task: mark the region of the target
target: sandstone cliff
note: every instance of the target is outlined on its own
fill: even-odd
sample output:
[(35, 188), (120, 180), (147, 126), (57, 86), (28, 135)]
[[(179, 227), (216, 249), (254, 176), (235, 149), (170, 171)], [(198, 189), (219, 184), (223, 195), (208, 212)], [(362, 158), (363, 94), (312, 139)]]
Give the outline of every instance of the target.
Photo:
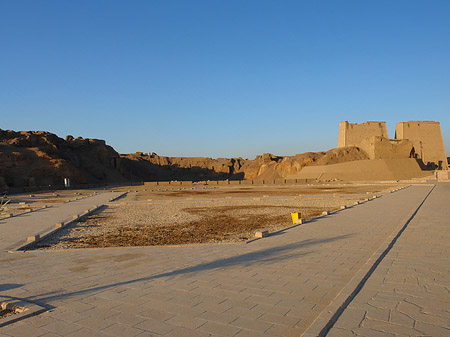
[(368, 159), (368, 154), (356, 147), (339, 148), (324, 152), (298, 154), (294, 156), (277, 156), (267, 153), (250, 160), (239, 158), (175, 157), (160, 156), (154, 153), (119, 154), (102, 140), (67, 137), (63, 139), (51, 133), (42, 131), (6, 131), (0, 129), (0, 188), (35, 186), (61, 186), (64, 178), (70, 178), (73, 184), (138, 181), (197, 180), (248, 179), (265, 180), (281, 178), (298, 173), (304, 166), (332, 164), (364, 159)]
[(76, 138), (68, 136), (65, 140), (49, 132), (37, 131), (24, 131), (20, 132), (0, 130), (0, 178), (0, 182), (11, 187), (61, 185), (64, 178), (70, 178), (74, 184), (95, 183), (106, 181), (125, 181), (118, 169), (119, 154), (111, 147), (106, 145), (104, 140)]

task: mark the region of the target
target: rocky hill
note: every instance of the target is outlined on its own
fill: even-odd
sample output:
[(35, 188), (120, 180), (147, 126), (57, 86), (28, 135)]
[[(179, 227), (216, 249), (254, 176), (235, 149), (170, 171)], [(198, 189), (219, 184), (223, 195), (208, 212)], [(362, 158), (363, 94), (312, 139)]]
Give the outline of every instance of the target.
[(275, 179), (298, 173), (304, 166), (332, 164), (369, 158), (365, 152), (356, 147), (334, 149), (327, 152), (307, 153), (283, 157), (266, 153), (251, 160), (245, 160), (241, 158), (221, 158), (215, 159), (203, 157), (166, 157), (151, 153), (119, 154), (102, 140), (68, 136), (64, 139), (46, 131), (20, 131), (0, 130), (0, 187), (4, 189), (10, 187), (43, 186), (61, 186), (64, 178), (70, 178), (73, 184), (137, 181), (199, 180), (246, 179)]

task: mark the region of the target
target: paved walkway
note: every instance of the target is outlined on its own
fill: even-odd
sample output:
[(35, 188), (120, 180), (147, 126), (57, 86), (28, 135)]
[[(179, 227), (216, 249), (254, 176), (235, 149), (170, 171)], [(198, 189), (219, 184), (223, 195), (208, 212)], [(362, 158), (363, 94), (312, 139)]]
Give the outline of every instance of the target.
[(327, 336), (450, 336), (450, 232), (449, 228), (450, 210), (450, 183), (438, 185), (422, 208), (411, 222), (360, 292), (345, 311)]
[(73, 217), (82, 213), (86, 210), (91, 210), (97, 206), (107, 203), (110, 199), (118, 197), (122, 193), (116, 192), (110, 192), (108, 193), (101, 193), (79, 199), (79, 200), (53, 205), (47, 208), (29, 212), (9, 218), (0, 219), (0, 250), (6, 250), (16, 248), (25, 243), (28, 236), (31, 236), (45, 232), (52, 228), (58, 223), (71, 221)]
[[(35, 252), (10, 254), (0, 251), (0, 300), (22, 299), (47, 308), (47, 312), (0, 328), (0, 336), (258, 336), (298, 336), (311, 329), (342, 294), (374, 257), (404, 225), (431, 190), (431, 186), (413, 186), (406, 189), (263, 239), (247, 244), (229, 244), (171, 247), (147, 247)], [(406, 256), (411, 262), (427, 253), (426, 264), (419, 268), (408, 270), (413, 274), (425, 270), (427, 287), (420, 294), (428, 306), (436, 315), (448, 321), (450, 312), (445, 308), (438, 309), (432, 306), (433, 292), (439, 292), (441, 303), (450, 304), (448, 292), (448, 236), (436, 236), (431, 225), (425, 227), (424, 237), (429, 235), (434, 252), (406, 247), (397, 254)], [(421, 216), (437, 226), (442, 225), (442, 218), (450, 216), (450, 210), (441, 199), (448, 198), (450, 186), (446, 185), (434, 190), (410, 225)], [(344, 326), (347, 310), (358, 310), (352, 302), (328, 335), (352, 334), (352, 327)], [(380, 281), (377, 269), (358, 296), (363, 296), (372, 279)], [(445, 327), (445, 320), (434, 323), (438, 327)], [(390, 265), (409, 267), (401, 261)], [(397, 275), (392, 273), (393, 281), (400, 278), (402, 270)], [(379, 268), (387, 273), (382, 261)], [(437, 208), (443, 216), (435, 216)], [(409, 225), (401, 238), (408, 233)], [(396, 252), (392, 248), (389, 257)]]

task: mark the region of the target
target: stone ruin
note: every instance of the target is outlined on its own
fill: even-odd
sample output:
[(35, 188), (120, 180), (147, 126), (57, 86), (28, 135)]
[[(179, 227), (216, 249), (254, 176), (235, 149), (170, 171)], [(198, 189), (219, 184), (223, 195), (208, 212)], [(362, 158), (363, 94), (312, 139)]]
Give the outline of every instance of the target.
[(439, 122), (431, 121), (411, 121), (401, 122), (396, 124), (395, 139), (389, 139), (386, 126), (386, 122), (379, 122), (369, 121), (361, 124), (344, 121), (340, 123), (338, 142), (338, 148), (352, 146), (356, 146), (362, 149), (369, 155), (370, 159), (415, 158), (422, 161), (425, 166), (429, 169), (448, 169), (448, 165), (446, 153)]

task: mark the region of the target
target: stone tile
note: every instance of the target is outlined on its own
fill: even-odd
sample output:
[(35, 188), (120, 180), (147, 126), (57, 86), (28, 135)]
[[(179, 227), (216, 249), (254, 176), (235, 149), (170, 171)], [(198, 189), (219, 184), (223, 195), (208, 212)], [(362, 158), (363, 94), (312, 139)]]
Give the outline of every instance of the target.
[(97, 330), (95, 331), (101, 330), (109, 326), (113, 325), (113, 322), (108, 321), (104, 319), (101, 319), (93, 317), (88, 317), (86, 318), (81, 320), (77, 322), (77, 324), (90, 329)]
[(235, 336), (240, 330), (241, 332), (241, 328), (234, 327), (232, 326), (210, 321), (199, 327), (199, 329), (198, 330), (212, 334), (225, 337), (230, 336)]
[(196, 318), (178, 315), (175, 316), (165, 321), (165, 323), (180, 327), (183, 327), (194, 330), (207, 322), (205, 319), (200, 318)]
[(94, 337), (107, 337), (108, 335), (101, 332), (99, 332), (95, 330), (84, 328), (81, 329), (67, 335), (69, 337), (87, 337), (85, 336)]
[(333, 328), (328, 332), (326, 336), (329, 337), (354, 337), (359, 336), (350, 330), (337, 328)]
[(218, 313), (213, 311), (206, 311), (199, 316), (197, 317), (208, 321), (212, 321), (224, 324), (228, 324), (237, 319), (238, 317), (239, 316), (222, 313)]
[(148, 319), (134, 326), (135, 328), (159, 334), (166, 334), (170, 331), (174, 329), (174, 326), (149, 318)]
[(37, 316), (27, 318), (26, 323), (27, 324), (36, 327), (42, 327), (51, 323), (58, 322), (58, 319), (49, 315), (49, 313), (48, 312)]
[(130, 314), (126, 312), (121, 312), (109, 317), (105, 320), (110, 321), (115, 323), (119, 323), (124, 325), (133, 326), (144, 321), (146, 319), (141, 316)]
[[(361, 327), (362, 328), (358, 328), (354, 329), (354, 331), (358, 336), (367, 337), (392, 337), (397, 336), (396, 334), (384, 331), (379, 331)], [(339, 330), (340, 332), (343, 330)], [(346, 330), (344, 331), (349, 331), (347, 330)]]
[(362, 310), (347, 308), (342, 314), (339, 318), (335, 325), (337, 328), (350, 329), (356, 328), (359, 327), (366, 316), (366, 311)]
[(240, 307), (233, 307), (228, 310), (224, 312), (224, 314), (247, 318), (250, 319), (256, 319), (262, 316), (264, 313), (259, 311), (255, 311), (253, 310)]
[(143, 332), (142, 331), (142, 330), (132, 327), (128, 325), (120, 324), (114, 324), (102, 330), (102, 332), (110, 336), (119, 337), (133, 337), (138, 335)]
[(298, 328), (289, 327), (282, 325), (272, 325), (266, 332), (266, 333), (279, 336), (288, 337), (296, 337), (300, 336), (303, 330), (304, 329)]
[[(372, 320), (376, 320), (388, 322), (389, 320), (391, 310), (385, 309), (377, 309), (368, 306), (363, 309), (366, 313), (367, 318)], [(357, 306), (352, 306), (352, 308), (357, 309), (362, 309)]]
[(398, 311), (394, 309), (391, 313), (389, 321), (391, 323), (400, 325), (412, 328), (414, 328), (415, 324), (415, 320), (410, 317), (409, 316)]
[(1, 332), (5, 334), (7, 334), (7, 336), (21, 337), (26, 336), (40, 336), (46, 333), (47, 333), (47, 331), (41, 328), (36, 327), (26, 324), (14, 324), (10, 326), (3, 327)]
[(117, 314), (117, 311), (116, 311), (112, 309), (107, 309), (94, 307), (94, 308), (91, 309), (84, 312), (82, 313), (88, 317), (91, 317), (101, 319), (106, 319)]
[(51, 323), (43, 327), (45, 330), (61, 335), (67, 335), (81, 329), (82, 327), (78, 325), (68, 322), (60, 321), (56, 321), (58, 322)]
[(249, 330), (259, 331), (260, 332), (264, 332), (270, 328), (273, 324), (259, 320), (253, 320), (240, 317), (239, 318), (231, 322), (230, 325)]
[[(271, 335), (265, 334), (265, 333), (253, 330), (249, 330), (243, 329), (234, 337), (266, 337)], [(271, 336), (273, 336), (272, 334)]]
[(271, 313), (266, 313), (257, 319), (269, 323), (286, 326), (293, 327), (299, 323), (300, 319), (283, 315), (279, 315)]
[(215, 303), (205, 302), (207, 301), (200, 303), (194, 307), (193, 308), (195, 309), (203, 312), (208, 311), (220, 312), (224, 312), (230, 309), (233, 306), (229, 303), (231, 302)]
[(413, 336), (421, 333), (417, 330), (409, 327), (392, 324), (385, 322), (376, 321), (370, 320), (364, 320), (362, 324), (362, 327), (367, 328), (373, 330), (401, 335)]
[(65, 310), (61, 311), (57, 311), (53, 313), (52, 314), (52, 315), (55, 319), (60, 320), (67, 322), (74, 323), (78, 321), (87, 317), (89, 317), (87, 315), (69, 310)]
[(153, 309), (147, 309), (142, 311), (137, 315), (146, 318), (148, 318), (159, 321), (165, 321), (171, 318), (172, 317), (174, 317), (174, 314), (166, 312)]
[[(426, 335), (435, 336), (450, 336), (450, 325), (448, 322), (446, 326), (437, 326), (422, 322), (417, 322), (416, 326), (415, 324), (415, 329)], [(449, 322), (450, 320), (446, 321)]]
[(289, 307), (285, 307), (269, 305), (262, 304), (258, 304), (250, 310), (254, 311), (262, 313), (261, 314), (261, 315), (268, 312), (280, 315), (285, 315), (291, 310)]
[(165, 336), (170, 337), (207, 337), (211, 336), (211, 334), (197, 330), (194, 330), (183, 327), (179, 327), (177, 326), (172, 330), (168, 332)]

